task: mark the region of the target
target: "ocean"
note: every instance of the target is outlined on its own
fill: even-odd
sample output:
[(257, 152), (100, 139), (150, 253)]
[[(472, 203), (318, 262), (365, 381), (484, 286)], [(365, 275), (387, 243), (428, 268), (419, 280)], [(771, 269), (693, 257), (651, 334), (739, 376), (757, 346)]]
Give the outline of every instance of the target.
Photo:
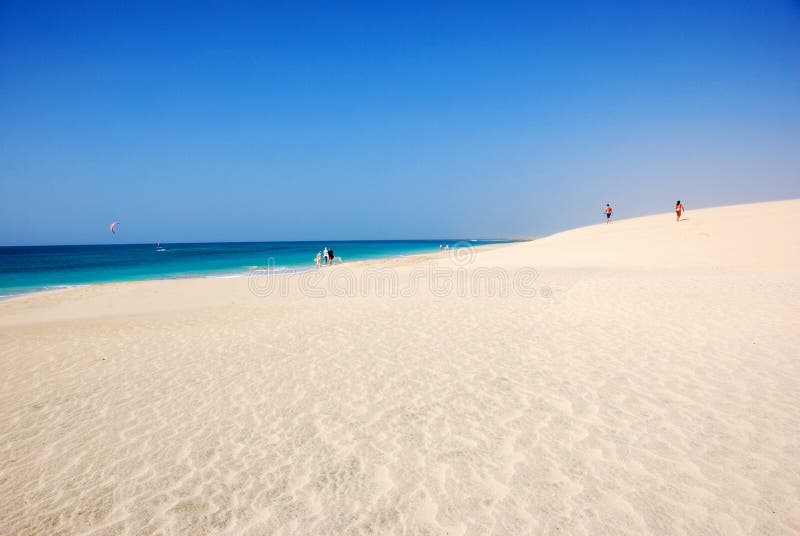
[(156, 279), (231, 275), (242, 274), (252, 269), (270, 266), (278, 271), (292, 271), (315, 267), (314, 256), (326, 246), (333, 249), (338, 260), (342, 262), (437, 251), (440, 243), (453, 245), (500, 243), (508, 240), (460, 240), (443, 240), (372, 241), (282, 242), (188, 243), (166, 244), (88, 245), (62, 246), (16, 246), (0, 247), (0, 298), (27, 292), (96, 283)]

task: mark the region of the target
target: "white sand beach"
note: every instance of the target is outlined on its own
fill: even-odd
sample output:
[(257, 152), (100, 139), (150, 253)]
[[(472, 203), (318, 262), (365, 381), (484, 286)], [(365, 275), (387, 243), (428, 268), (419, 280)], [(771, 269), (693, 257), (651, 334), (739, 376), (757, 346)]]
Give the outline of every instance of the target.
[(800, 525), (800, 199), (689, 211), (681, 223), (670, 213), (575, 229), (531, 242), (340, 265), (300, 275), (158, 281), (98, 285), (22, 296), (0, 302), (0, 533), (61, 535), (150, 534), (632, 534), (799, 534)]

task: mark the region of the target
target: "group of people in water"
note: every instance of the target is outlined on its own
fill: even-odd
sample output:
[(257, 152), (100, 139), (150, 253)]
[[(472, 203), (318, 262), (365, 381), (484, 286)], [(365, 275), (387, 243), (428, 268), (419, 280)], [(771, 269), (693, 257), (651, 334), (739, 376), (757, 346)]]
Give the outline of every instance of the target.
[[(684, 211), (684, 207), (680, 200), (677, 200), (675, 207), (676, 217), (676, 221), (680, 221), (682, 215)], [(607, 224), (611, 222), (613, 212), (613, 208), (607, 203), (605, 207), (604, 212), (606, 216), (606, 222)]]
[(325, 246), (322, 251), (317, 253), (314, 260), (317, 266), (322, 266), (323, 262), (326, 265), (330, 264), (331, 266), (334, 262), (335, 257), (333, 248), (330, 249)]

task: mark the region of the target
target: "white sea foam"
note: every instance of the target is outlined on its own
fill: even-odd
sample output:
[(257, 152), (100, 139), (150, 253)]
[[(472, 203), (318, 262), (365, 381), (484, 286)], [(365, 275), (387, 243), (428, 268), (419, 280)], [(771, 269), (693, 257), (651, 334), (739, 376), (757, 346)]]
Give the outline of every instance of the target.
[(43, 292), (51, 292), (89, 286), (89, 284), (72, 284), (70, 285), (52, 285), (22, 289), (15, 291), (8, 291), (4, 294), (0, 294), (0, 300), (10, 299), (23, 296), (34, 293)]

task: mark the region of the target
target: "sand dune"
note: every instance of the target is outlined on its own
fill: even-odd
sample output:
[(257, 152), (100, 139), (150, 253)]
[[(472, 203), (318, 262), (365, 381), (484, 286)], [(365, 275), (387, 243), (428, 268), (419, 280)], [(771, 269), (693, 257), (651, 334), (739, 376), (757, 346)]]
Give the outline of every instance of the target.
[(800, 534), (800, 268), (800, 200), (690, 211), (679, 224), (668, 214), (592, 226), (526, 243), (347, 265), (298, 276), (162, 281), (101, 285), (19, 297), (0, 304), (0, 534)]

